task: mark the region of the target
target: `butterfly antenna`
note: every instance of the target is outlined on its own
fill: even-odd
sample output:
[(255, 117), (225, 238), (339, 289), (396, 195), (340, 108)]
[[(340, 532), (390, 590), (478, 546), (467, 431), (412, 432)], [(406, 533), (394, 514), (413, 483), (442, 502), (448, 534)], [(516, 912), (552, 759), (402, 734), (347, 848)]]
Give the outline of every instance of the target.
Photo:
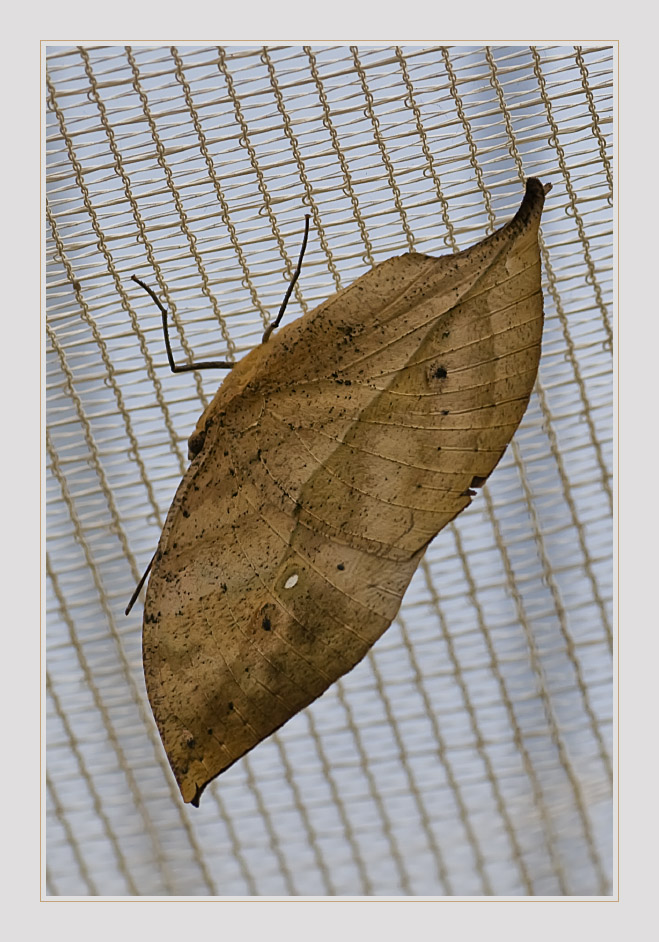
[(262, 338), (262, 343), (266, 342), (272, 333), (280, 323), (286, 308), (289, 299), (300, 274), (303, 260), (308, 240), (310, 215), (305, 214), (305, 229), (297, 266), (289, 285), (276, 318), (266, 329)]

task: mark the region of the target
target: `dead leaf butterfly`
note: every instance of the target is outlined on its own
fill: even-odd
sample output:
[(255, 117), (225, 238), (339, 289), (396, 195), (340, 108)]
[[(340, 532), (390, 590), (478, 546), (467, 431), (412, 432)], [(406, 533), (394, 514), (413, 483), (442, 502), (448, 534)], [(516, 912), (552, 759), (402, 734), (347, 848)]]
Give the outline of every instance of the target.
[[(278, 316), (259, 345), (231, 369), (189, 439), (191, 463), (178, 488), (152, 562), (144, 609), (143, 658), (147, 691), (161, 738), (184, 801), (197, 805), (205, 786), (353, 668), (390, 624), (427, 545), (465, 507), (496, 466), (525, 412), (538, 371), (543, 320), (538, 230), (547, 187), (531, 177), (517, 215), (494, 234), (461, 253), (436, 258), (411, 252), (385, 261), (299, 319), (276, 330), (299, 272), (308, 232), (308, 219), (298, 267)], [(151, 289), (135, 278), (151, 294), (162, 312), (169, 362), (174, 371), (231, 366), (228, 362), (175, 366), (167, 332), (167, 313)]]

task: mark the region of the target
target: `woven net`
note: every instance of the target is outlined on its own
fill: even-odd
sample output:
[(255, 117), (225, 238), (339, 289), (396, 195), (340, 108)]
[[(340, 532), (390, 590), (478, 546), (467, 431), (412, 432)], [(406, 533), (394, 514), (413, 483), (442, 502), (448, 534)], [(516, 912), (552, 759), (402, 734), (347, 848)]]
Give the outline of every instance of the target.
[[(610, 895), (612, 859), (612, 379), (612, 49), (576, 47), (273, 47), (263, 48), (49, 48), (47, 59), (47, 251), (48, 307), (46, 799), (46, 893), (55, 896), (307, 896)], [(546, 319), (540, 374), (526, 415), (505, 457), (471, 506), (431, 544), (392, 626), (362, 663), (313, 704), (208, 787), (199, 810), (181, 804), (145, 696), (141, 662), (141, 604), (126, 618), (122, 612), (154, 550), (169, 503), (187, 463), (187, 438), (223, 374), (168, 372), (157, 308), (129, 279), (133, 272), (157, 289), (171, 312), (176, 359), (237, 359), (259, 342), (265, 324), (275, 315), (297, 260), (305, 211), (311, 215), (311, 242), (285, 318), (297, 317), (386, 257), (410, 250), (436, 255), (467, 247), (511, 217), (530, 174), (554, 185), (543, 215), (541, 243)]]

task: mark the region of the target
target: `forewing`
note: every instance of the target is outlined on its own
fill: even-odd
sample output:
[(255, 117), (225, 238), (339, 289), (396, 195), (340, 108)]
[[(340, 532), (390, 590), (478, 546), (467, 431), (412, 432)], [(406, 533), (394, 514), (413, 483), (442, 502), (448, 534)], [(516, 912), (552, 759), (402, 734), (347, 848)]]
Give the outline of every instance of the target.
[(437, 259), (412, 254), (388, 261), (253, 352), (224, 383), (204, 419), (206, 442), (181, 484), (164, 529), (148, 589), (144, 625), (144, 665), (149, 696), (168, 756), (185, 801), (197, 801), (206, 784), (351, 669), (390, 624), (427, 543), (471, 501), (470, 489), (491, 474), (525, 411), (537, 371), (543, 323), (537, 231), (545, 193), (539, 181), (531, 181), (516, 219), (481, 244), (457, 256)]

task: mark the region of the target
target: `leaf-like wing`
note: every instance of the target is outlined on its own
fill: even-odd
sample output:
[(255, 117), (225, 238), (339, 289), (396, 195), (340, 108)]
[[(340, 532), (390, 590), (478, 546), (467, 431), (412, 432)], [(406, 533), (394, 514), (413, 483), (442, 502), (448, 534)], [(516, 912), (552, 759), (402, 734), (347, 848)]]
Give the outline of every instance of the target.
[(392, 620), (428, 542), (471, 501), (470, 487), (481, 485), (499, 461), (525, 411), (537, 372), (543, 321), (538, 230), (546, 190), (532, 178), (516, 218), (487, 239), (460, 254), (436, 258), (411, 253), (384, 262), (308, 314), (286, 326), (242, 360), (226, 378), (190, 440), (197, 453), (176, 494), (155, 557), (145, 604), (143, 650), (148, 694), (168, 757), (185, 801), (197, 802), (206, 784), (316, 698), (362, 658)]

